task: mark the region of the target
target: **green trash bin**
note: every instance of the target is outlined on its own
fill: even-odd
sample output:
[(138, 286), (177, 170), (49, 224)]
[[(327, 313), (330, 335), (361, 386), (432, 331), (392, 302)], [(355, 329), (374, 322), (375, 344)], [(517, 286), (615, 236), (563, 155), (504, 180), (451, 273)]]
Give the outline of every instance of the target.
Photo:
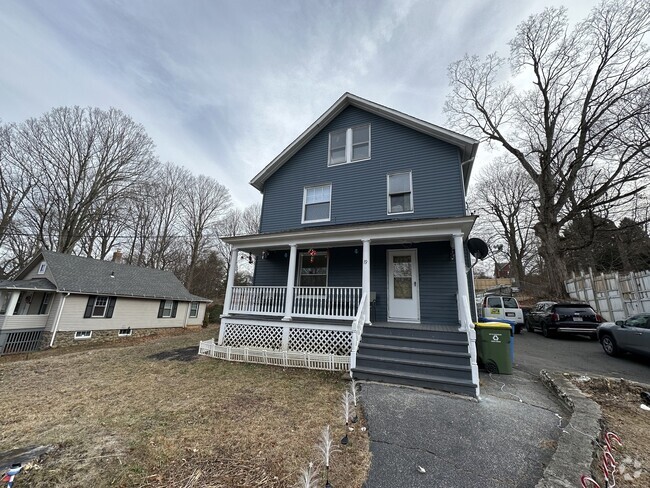
[(475, 323), (477, 351), (479, 359), (482, 363), (487, 371), (491, 373), (506, 374), (512, 374), (512, 361), (510, 353), (510, 344), (512, 340), (512, 328), (510, 324), (499, 322)]

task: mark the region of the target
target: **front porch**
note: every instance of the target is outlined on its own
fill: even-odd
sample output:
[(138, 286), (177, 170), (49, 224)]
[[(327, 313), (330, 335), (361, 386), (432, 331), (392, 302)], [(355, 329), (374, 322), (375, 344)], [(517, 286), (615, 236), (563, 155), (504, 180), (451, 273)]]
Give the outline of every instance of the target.
[(40, 349), (43, 333), (48, 323), (51, 303), (56, 289), (50, 281), (45, 279), (32, 279), (34, 280), (10, 281), (0, 281), (0, 355), (30, 352)]
[[(386, 362), (387, 367), (398, 369), (401, 356), (420, 353), (429, 347), (427, 359), (433, 356), (436, 370), (445, 370), (450, 360), (454, 371), (467, 369), (471, 378), (463, 378), (463, 389), (478, 387), (474, 331), (472, 324), (463, 239), (471, 227), (473, 217), (455, 219), (372, 224), (352, 228), (332, 227), (305, 231), (226, 238), (232, 249), (224, 307), (218, 339), (200, 343), (199, 354), (228, 360), (317, 369), (348, 370), (356, 376), (358, 351), (365, 331), (369, 331), (368, 342), (386, 341), (386, 350), (397, 354), (393, 362)], [(235, 286), (234, 281), (240, 253), (249, 253), (257, 258), (253, 286)], [(365, 353), (368, 364), (381, 360)], [(367, 351), (377, 349), (376, 344), (365, 347)]]

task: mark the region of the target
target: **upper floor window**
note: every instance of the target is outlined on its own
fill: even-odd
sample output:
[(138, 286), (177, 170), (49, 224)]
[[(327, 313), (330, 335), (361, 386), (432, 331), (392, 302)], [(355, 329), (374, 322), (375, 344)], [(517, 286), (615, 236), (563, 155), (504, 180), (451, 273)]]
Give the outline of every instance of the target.
[(334, 131), (329, 134), (329, 155), (328, 166), (336, 165), (365, 160), (370, 159), (370, 123), (358, 126)]
[(38, 272), (39, 275), (44, 274), (47, 268), (47, 264), (44, 262), (42, 263), (41, 263), (39, 267)]
[(326, 185), (304, 188), (303, 213), (302, 223), (319, 222), (330, 221), (331, 205), (331, 184)]
[(413, 212), (412, 179), (412, 173), (410, 172), (387, 174), (388, 198), (388, 214), (408, 213)]

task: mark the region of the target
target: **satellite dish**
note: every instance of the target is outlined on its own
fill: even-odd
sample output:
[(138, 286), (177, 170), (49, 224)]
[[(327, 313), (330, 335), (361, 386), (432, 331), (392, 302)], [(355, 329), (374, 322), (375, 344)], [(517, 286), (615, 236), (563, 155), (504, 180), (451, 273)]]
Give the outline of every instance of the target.
[(467, 241), (467, 246), (469, 253), (473, 256), (478, 260), (483, 260), (489, 253), (489, 249), (487, 244), (482, 240), (478, 238), (472, 238)]

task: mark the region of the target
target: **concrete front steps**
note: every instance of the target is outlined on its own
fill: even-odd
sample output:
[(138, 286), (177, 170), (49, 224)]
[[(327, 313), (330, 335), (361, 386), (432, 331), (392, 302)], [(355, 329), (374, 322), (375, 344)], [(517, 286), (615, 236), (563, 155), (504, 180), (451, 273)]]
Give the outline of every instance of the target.
[(352, 373), (355, 379), (367, 380), (434, 389), (471, 396), (475, 396), (475, 386), (472, 382), (470, 360), (466, 333), (452, 330), (433, 330), (415, 324), (408, 327), (368, 326), (364, 330), (357, 354), (357, 361)]

